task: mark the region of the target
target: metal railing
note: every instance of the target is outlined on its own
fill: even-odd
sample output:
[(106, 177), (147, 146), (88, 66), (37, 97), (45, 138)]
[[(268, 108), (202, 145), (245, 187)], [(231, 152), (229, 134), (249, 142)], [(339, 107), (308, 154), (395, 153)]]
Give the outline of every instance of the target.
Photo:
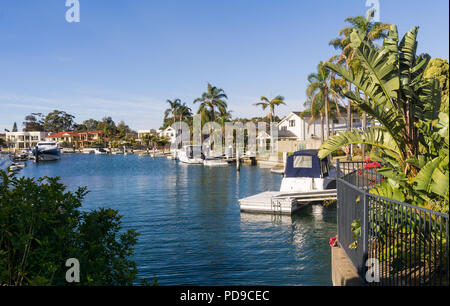
[(449, 270), (448, 221), (448, 215), (420, 207), (371, 194), (370, 189), (384, 179), (375, 169), (364, 169), (364, 162), (338, 162), (337, 195), (338, 241), (363, 281), (367, 284), (374, 285), (408, 286), (429, 285), (448, 285)]

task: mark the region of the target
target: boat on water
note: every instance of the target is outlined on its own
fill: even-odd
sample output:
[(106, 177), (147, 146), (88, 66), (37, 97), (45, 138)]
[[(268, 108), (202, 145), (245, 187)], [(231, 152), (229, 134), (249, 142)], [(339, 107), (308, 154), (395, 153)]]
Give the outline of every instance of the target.
[(36, 161), (55, 161), (60, 159), (61, 155), (59, 147), (58, 147), (56, 142), (52, 141), (45, 141), (41, 142), (38, 142), (36, 147), (33, 151), (33, 155), (34, 155)]
[(205, 157), (204, 153), (202, 151), (202, 146), (198, 145), (188, 145), (183, 147), (183, 149), (178, 152), (178, 158), (181, 163), (190, 164), (203, 164)]
[(62, 148), (61, 151), (61, 153), (67, 154), (68, 153), (75, 153), (75, 148)]
[(105, 149), (101, 148), (98, 148), (94, 149), (94, 154), (99, 155), (107, 155), (108, 153)]
[(22, 169), (26, 167), (26, 164), (24, 163), (12, 163), (9, 167), (10, 170), (13, 171), (17, 171)]
[(307, 204), (318, 201), (333, 200), (337, 199), (336, 188), (336, 169), (331, 168), (329, 158), (319, 159), (317, 150), (303, 150), (294, 153), (287, 158), (283, 177), (279, 191), (268, 191), (239, 200), (241, 211), (247, 212), (272, 213), (291, 214)]
[(221, 158), (208, 158), (204, 160), (203, 163), (206, 166), (227, 166), (230, 164), (227, 161)]
[(112, 151), (111, 154), (114, 155), (122, 155), (125, 153), (121, 150), (116, 149)]

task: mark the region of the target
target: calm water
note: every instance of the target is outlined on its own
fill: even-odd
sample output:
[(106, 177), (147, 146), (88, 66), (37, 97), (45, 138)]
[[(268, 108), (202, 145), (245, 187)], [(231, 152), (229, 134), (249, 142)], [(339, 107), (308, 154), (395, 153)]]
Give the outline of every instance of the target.
[(268, 170), (255, 167), (242, 167), (239, 175), (233, 166), (212, 168), (201, 166), (188, 166), (162, 158), (131, 156), (101, 156), (76, 154), (63, 156), (61, 161), (35, 165), (30, 162), (20, 174), (28, 177), (59, 176), (72, 191), (78, 186), (87, 186), (90, 191), (84, 203), (84, 209), (103, 207), (117, 209), (122, 214), (125, 229), (134, 228), (141, 233), (136, 249), (135, 259), (138, 265), (139, 276), (149, 278), (157, 277), (160, 285), (331, 285), (331, 263), (328, 239), (336, 234), (336, 218), (335, 209), (326, 209), (319, 205), (311, 205), (293, 216), (283, 216), (257, 215), (240, 213), (238, 199), (268, 190), (278, 190), (281, 182), (281, 176), (273, 174)]

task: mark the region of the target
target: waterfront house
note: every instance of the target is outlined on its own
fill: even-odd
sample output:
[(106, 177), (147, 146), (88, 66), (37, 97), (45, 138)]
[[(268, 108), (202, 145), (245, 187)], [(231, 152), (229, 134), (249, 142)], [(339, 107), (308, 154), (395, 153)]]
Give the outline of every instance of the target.
[(54, 141), (58, 143), (59, 145), (63, 143), (70, 144), (71, 144), (76, 147), (78, 147), (78, 142), (80, 138), (80, 134), (76, 132), (70, 131), (66, 131), (68, 132), (63, 132), (55, 133), (48, 135), (45, 139), (48, 141)]
[(175, 141), (176, 137), (176, 133), (175, 129), (170, 126), (163, 130), (159, 130), (157, 131), (158, 135), (158, 137), (162, 137), (169, 138), (170, 143), (176, 142)]
[(28, 132), (6, 132), (6, 142), (8, 147), (12, 149), (18, 150), (31, 149), (35, 147), (37, 143), (44, 140), (48, 133), (47, 132), (33, 131)]
[(79, 132), (78, 147), (83, 148), (88, 148), (93, 146), (96, 144), (104, 141), (103, 136), (102, 138), (103, 133), (100, 129), (95, 131), (91, 131), (83, 132)]
[[(282, 119), (278, 124), (278, 152), (292, 152), (296, 151), (300, 148), (309, 149), (316, 149), (320, 147), (321, 143), (322, 123), (320, 119), (311, 121), (311, 116), (302, 116), (300, 112), (292, 112)], [(332, 135), (347, 129), (347, 124), (345, 118), (339, 118), (334, 120), (330, 119), (330, 135)]]

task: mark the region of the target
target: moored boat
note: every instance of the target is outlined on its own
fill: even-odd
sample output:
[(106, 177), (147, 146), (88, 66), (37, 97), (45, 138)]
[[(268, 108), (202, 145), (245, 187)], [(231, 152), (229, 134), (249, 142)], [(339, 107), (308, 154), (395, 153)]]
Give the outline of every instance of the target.
[(184, 146), (182, 150), (179, 151), (178, 158), (181, 163), (190, 164), (203, 164), (205, 157), (202, 151), (202, 146), (196, 145), (187, 145), (189, 146)]
[(291, 214), (302, 207), (312, 202), (331, 200), (337, 199), (336, 188), (336, 169), (331, 169), (329, 159), (318, 159), (318, 150), (304, 150), (296, 152), (287, 158), (283, 177), (279, 191), (268, 191), (239, 200), (241, 211), (252, 212)]
[(43, 142), (38, 142), (36, 147), (33, 151), (33, 155), (35, 156), (35, 160), (38, 161), (53, 161), (58, 160), (61, 158), (61, 154), (56, 142), (52, 141), (41, 141)]

